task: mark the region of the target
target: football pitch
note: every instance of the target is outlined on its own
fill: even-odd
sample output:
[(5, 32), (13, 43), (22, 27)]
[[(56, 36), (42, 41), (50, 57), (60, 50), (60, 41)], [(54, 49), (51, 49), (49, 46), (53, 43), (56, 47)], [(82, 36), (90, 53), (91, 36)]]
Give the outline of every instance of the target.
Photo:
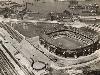
[(61, 47), (65, 49), (76, 49), (82, 47), (83, 47), (82, 43), (81, 43), (78, 41), (74, 39), (70, 38), (66, 36), (67, 37), (63, 37), (59, 38), (53, 40), (56, 42), (52, 43), (56, 45), (56, 46)]

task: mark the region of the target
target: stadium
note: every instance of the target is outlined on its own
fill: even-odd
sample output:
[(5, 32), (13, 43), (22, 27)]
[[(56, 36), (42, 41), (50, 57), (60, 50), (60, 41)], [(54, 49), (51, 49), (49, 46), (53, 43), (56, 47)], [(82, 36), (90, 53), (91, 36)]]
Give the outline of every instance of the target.
[(83, 31), (82, 28), (80, 29), (70, 26), (65, 26), (67, 27), (63, 27), (56, 29), (54, 27), (54, 30), (49, 31), (51, 30), (44, 31), (44, 34), (41, 35), (39, 40), (42, 46), (43, 44), (45, 48), (51, 52), (59, 56), (61, 56), (67, 58), (67, 57), (76, 58), (82, 56), (86, 56), (91, 54), (95, 52), (95, 50), (99, 49), (98, 48), (98, 45), (99, 41), (98, 36), (94, 33), (85, 31), (83, 27)]

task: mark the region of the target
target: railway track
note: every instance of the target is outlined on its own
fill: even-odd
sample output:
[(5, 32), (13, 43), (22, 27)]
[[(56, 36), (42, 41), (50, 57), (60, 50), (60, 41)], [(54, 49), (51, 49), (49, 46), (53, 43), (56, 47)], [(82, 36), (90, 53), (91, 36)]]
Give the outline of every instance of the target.
[(3, 52), (1, 48), (0, 51), (0, 71), (2, 75), (18, 75), (18, 74), (15, 69), (15, 68), (8, 58), (7, 57)]
[(21, 42), (23, 39), (24, 38), (20, 35), (14, 30), (9, 26), (6, 24), (2, 24), (2, 27), (14, 38), (19, 42)]

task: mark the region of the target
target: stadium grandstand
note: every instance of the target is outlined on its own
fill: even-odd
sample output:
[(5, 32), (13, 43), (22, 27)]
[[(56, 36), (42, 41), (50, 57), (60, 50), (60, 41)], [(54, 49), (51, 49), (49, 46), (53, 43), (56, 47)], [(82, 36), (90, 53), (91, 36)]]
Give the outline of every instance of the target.
[(86, 32), (76, 28), (72, 27), (65, 27), (65, 29), (51, 32), (52, 33), (47, 33), (45, 36), (45, 34), (41, 36), (40, 37), (40, 43), (51, 52), (56, 53), (54, 54), (59, 55), (65, 57), (73, 57), (86, 56), (92, 53), (96, 50), (97, 50), (98, 42), (99, 42), (98, 40), (98, 36), (94, 34), (93, 34), (90, 32), (86, 33)]

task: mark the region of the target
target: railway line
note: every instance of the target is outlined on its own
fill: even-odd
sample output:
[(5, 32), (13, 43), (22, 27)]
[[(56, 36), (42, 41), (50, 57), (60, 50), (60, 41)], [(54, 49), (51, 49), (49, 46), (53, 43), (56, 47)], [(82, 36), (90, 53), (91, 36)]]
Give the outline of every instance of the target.
[(1, 48), (0, 50), (0, 73), (3, 75), (19, 75), (15, 69), (14, 65), (13, 65), (7, 57), (3, 52)]
[(21, 42), (23, 39), (23, 37), (10, 27), (6, 24), (2, 24), (2, 27), (6, 30), (7, 30), (8, 33), (19, 42)]

